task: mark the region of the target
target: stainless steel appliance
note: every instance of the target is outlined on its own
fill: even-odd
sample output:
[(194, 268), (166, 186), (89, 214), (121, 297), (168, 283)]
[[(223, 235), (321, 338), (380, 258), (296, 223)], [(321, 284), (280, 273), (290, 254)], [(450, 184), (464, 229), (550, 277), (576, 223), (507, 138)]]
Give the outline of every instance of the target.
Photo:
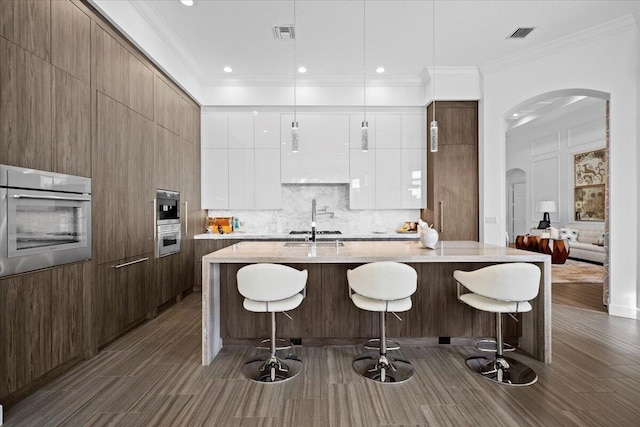
[(180, 252), (181, 242), (180, 209), (180, 193), (175, 191), (158, 189), (156, 195), (156, 223), (157, 231), (155, 257), (158, 258)]
[(4, 165), (0, 165), (0, 277), (83, 260), (91, 259), (91, 179), (87, 178)]

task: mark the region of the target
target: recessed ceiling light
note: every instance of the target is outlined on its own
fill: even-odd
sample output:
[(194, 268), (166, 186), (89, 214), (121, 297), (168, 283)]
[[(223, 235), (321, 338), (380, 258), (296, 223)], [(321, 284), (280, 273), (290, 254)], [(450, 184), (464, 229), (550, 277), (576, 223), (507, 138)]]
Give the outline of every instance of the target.
[(252, 114), (255, 116), (259, 115), (258, 114), (258, 111), (254, 110), (253, 112), (252, 110)]
[(306, 67), (302, 66), (298, 68), (298, 72), (301, 73), (306, 73), (307, 71)]
[(513, 113), (512, 117), (516, 118), (517, 117), (519, 116), (518, 113)]
[(180, 0), (181, 3), (186, 6), (193, 6), (194, 4), (194, 0)]
[(223, 69), (223, 71), (227, 73), (231, 73), (232, 72), (232, 68), (228, 66), (225, 66)]
[(379, 67), (375, 70), (377, 71), (375, 72), (380, 74), (385, 72), (385, 71), (384, 67)]

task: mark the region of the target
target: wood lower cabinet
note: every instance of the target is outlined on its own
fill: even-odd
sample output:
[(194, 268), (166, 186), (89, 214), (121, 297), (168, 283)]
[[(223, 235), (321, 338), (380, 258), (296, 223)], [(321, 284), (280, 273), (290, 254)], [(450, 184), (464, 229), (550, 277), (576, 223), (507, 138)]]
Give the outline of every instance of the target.
[[(477, 241), (479, 237), (478, 138), (477, 102), (463, 101), (459, 102), (436, 102), (436, 118), (439, 124), (439, 148), (437, 152), (427, 151), (427, 208), (422, 210), (422, 219), (433, 224), (440, 234), (440, 240), (468, 240)], [(431, 119), (433, 104), (427, 108), (427, 117)]]
[(83, 287), (87, 285), (84, 279), (88, 275), (89, 263), (77, 263), (54, 269), (45, 270), (0, 280), (0, 301), (2, 305), (0, 312), (0, 400), (4, 403), (11, 401), (5, 398), (23, 389), (50, 371), (81, 356), (83, 352)]
[(95, 267), (93, 307), (94, 317), (94, 332), (97, 338), (96, 342), (98, 347), (102, 346), (119, 336), (133, 325), (142, 319), (156, 307), (153, 300), (153, 289), (152, 285), (153, 273), (153, 254), (144, 254), (139, 256), (99, 265)]
[(155, 281), (154, 285), (155, 297), (155, 303), (158, 307), (170, 301), (178, 295), (182, 291), (180, 283), (181, 281), (181, 253), (159, 258), (155, 260)]

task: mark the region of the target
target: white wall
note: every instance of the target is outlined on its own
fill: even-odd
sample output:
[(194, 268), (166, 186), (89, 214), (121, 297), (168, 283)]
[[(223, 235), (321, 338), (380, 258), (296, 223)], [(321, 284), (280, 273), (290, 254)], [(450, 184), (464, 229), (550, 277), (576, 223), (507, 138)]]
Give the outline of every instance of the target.
[(481, 182), (481, 217), (494, 216), (499, 218), (498, 224), (481, 224), (481, 238), (485, 243), (504, 244), (505, 216), (505, 114), (515, 106), (535, 96), (553, 91), (571, 88), (593, 89), (610, 94), (610, 186), (611, 219), (610, 223), (611, 299), (609, 310), (611, 314), (634, 318), (638, 316), (638, 244), (639, 240), (638, 225), (639, 208), (638, 199), (639, 179), (636, 166), (639, 158), (637, 149), (638, 137), (638, 81), (640, 77), (638, 69), (639, 42), (637, 24), (627, 22), (618, 24), (619, 32), (612, 31), (580, 44), (574, 43), (559, 49), (549, 48), (549, 55), (512, 65), (502, 70), (493, 68), (483, 73), (483, 128), (480, 144)]
[[(553, 200), (557, 204), (558, 212), (550, 214), (552, 225), (558, 227), (574, 222), (574, 154), (606, 147), (606, 101), (598, 99), (589, 98), (583, 102), (588, 104), (577, 110), (562, 113), (566, 108), (555, 114), (553, 118), (547, 118), (531, 121), (507, 132), (506, 141), (506, 170), (517, 168), (525, 171), (527, 178), (527, 206), (526, 213), (527, 229), (536, 227), (543, 215), (536, 210), (539, 200)], [(579, 223), (582, 228), (597, 228), (604, 229), (604, 221), (600, 222), (589, 221)]]

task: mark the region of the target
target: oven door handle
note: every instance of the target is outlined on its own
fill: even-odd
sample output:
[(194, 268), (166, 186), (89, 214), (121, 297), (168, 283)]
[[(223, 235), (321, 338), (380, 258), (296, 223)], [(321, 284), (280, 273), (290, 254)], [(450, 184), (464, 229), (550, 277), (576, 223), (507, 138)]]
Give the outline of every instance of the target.
[(34, 195), (20, 194), (15, 194), (11, 196), (15, 199), (35, 199), (52, 200), (71, 201), (90, 202), (91, 200), (90, 196), (81, 197), (63, 196)]

